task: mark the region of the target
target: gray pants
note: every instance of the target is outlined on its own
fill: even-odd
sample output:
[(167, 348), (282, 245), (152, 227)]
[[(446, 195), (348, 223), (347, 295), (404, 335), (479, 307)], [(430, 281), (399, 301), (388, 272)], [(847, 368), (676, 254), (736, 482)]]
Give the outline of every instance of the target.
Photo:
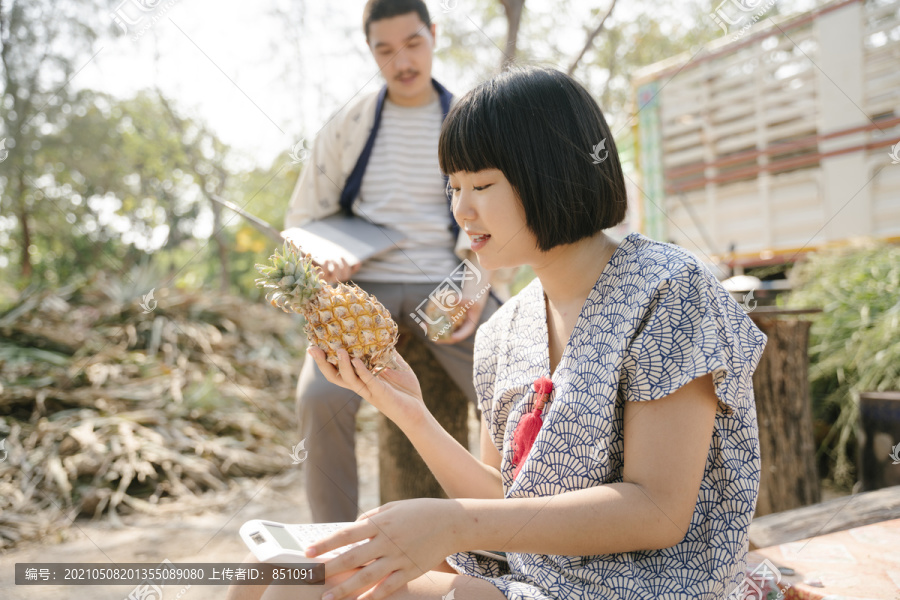
[[(357, 466), (355, 451), (356, 417), (362, 398), (350, 391), (328, 382), (312, 360), (305, 360), (300, 373), (296, 394), (301, 439), (305, 440), (308, 454), (304, 463), (306, 491), (314, 522), (339, 522), (354, 521), (359, 513)], [(410, 316), (435, 288), (433, 283), (413, 284), (360, 282), (360, 286), (379, 300), (397, 322), (425, 341), (426, 333)], [(426, 340), (427, 345), (436, 359), (464, 393), (474, 403), (476, 399), (473, 383), (473, 334), (458, 344), (439, 344)], [(480, 323), (488, 319), (500, 305), (495, 298), (489, 297), (481, 316)]]

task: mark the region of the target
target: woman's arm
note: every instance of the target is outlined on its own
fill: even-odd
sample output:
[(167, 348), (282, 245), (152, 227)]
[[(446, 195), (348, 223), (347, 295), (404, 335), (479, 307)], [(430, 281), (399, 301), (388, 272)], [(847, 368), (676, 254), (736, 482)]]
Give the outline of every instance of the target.
[[(442, 427), (426, 409), (422, 424), (408, 429), (401, 428), (427, 465), (439, 483), (450, 498), (503, 499), (503, 492), (499, 468), (478, 460), (442, 428)], [(491, 443), (494, 454), (499, 455)], [(483, 438), (485, 425), (482, 421)], [(483, 442), (480, 447), (485, 451)]]
[(442, 558), (461, 550), (485, 549), (544, 554), (583, 556), (665, 548), (677, 544), (686, 534), (695, 507), (710, 444), (717, 403), (709, 374), (690, 382), (668, 396), (648, 402), (627, 402), (625, 406), (625, 463), (622, 483), (607, 484), (547, 497), (511, 499), (465, 499), (451, 500), (417, 499), (391, 503), (369, 512), (354, 524), (316, 543), (308, 552), (311, 557), (360, 540), (370, 540), (325, 563), (325, 573), (329, 576), (362, 566), (351, 578), (330, 590), (338, 600), (354, 591), (378, 585), (384, 592), (400, 588)]
[(324, 352), (311, 346), (308, 351), (328, 381), (356, 392), (372, 404), (399, 427), (412, 443), (450, 498), (503, 498), (499, 469), (499, 455), (494, 448), (493, 462), (481, 463), (442, 428), (425, 406), (418, 381), (407, 363), (395, 352), (394, 356), (401, 365), (402, 370), (386, 369), (377, 376), (373, 376), (359, 359), (351, 360), (345, 350), (338, 351), (340, 369), (336, 369), (325, 360)]
[(548, 497), (495, 500), (457, 500), (460, 510), (454, 511), (459, 536), (454, 545), (460, 549), (483, 548), (517, 552), (569, 555), (591, 555), (666, 548), (679, 543), (687, 533), (698, 497), (710, 445), (718, 400), (713, 389), (711, 374), (692, 381), (666, 397), (647, 402), (626, 402), (624, 412), (624, 458), (623, 481)]

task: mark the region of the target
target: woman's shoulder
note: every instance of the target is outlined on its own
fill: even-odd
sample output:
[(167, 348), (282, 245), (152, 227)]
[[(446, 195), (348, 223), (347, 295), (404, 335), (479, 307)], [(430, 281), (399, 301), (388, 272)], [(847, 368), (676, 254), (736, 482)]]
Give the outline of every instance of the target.
[(689, 250), (675, 244), (658, 241), (647, 237), (640, 233), (630, 233), (623, 241), (623, 256), (617, 271), (620, 278), (639, 279), (649, 283), (657, 283), (668, 280), (683, 280), (698, 284), (711, 284), (718, 280), (702, 260)]
[(746, 313), (705, 263), (694, 253), (678, 245), (656, 241), (639, 234), (630, 234), (629, 238), (628, 255), (619, 271), (618, 285), (631, 293), (626, 294), (626, 302), (641, 298), (645, 306), (659, 306), (660, 301), (669, 309), (678, 306), (683, 311), (688, 310), (697, 315), (709, 314), (745, 326), (749, 335), (758, 341), (759, 336)]

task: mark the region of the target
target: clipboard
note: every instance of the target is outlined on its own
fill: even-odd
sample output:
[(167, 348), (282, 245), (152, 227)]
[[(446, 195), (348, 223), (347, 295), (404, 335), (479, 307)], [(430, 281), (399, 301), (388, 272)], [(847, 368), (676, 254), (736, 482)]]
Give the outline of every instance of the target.
[(287, 240), (299, 246), (302, 251), (310, 254), (314, 262), (318, 265), (329, 259), (340, 261), (343, 256), (349, 263), (361, 262), (395, 247), (407, 238), (405, 234), (393, 229), (377, 225), (358, 217), (338, 213), (324, 219), (311, 222), (303, 226), (280, 231), (267, 222), (251, 214), (239, 206), (213, 194), (210, 198), (217, 203), (230, 209), (249, 221), (251, 225), (277, 243)]
[(359, 217), (339, 213), (323, 219), (310, 222), (303, 226), (290, 228), (280, 232), (283, 237), (296, 245), (304, 252), (309, 253), (314, 261), (319, 264), (329, 259), (339, 261), (343, 258), (350, 264), (361, 262), (397, 247), (399, 243), (406, 239), (406, 235), (396, 230), (374, 224)]

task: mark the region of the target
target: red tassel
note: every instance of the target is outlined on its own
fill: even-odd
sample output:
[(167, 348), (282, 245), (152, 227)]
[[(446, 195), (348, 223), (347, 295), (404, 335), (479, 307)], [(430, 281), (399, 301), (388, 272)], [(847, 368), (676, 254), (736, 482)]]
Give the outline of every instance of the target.
[(514, 451), (512, 462), (515, 467), (514, 478), (517, 476), (538, 434), (543, 422), (541, 416), (545, 404), (553, 388), (553, 382), (548, 378), (542, 376), (533, 383), (534, 391), (538, 394), (533, 411), (522, 416), (515, 430), (513, 439)]

